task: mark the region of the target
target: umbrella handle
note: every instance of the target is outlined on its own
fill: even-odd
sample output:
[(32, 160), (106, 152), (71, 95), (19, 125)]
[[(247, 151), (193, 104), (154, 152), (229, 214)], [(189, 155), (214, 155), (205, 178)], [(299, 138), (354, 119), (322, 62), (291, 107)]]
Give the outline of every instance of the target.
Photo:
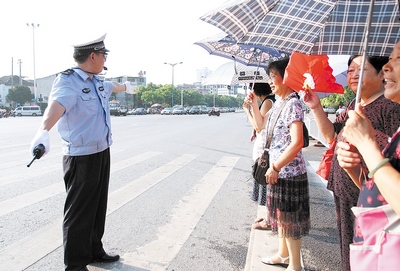
[(256, 71), (254, 75), (253, 83), (252, 84), (252, 88), (254, 88), (255, 80), (256, 82), (256, 77), (257, 77), (260, 66), (261, 60), (261, 53), (260, 51), (259, 58), (259, 59)]
[(370, 4), (368, 17), (367, 22), (367, 26), (365, 36), (364, 45), (364, 49), (362, 57), (362, 63), (361, 67), (362, 67), (359, 78), (356, 95), (355, 107), (355, 109), (360, 101), (360, 98), (362, 82), (364, 74), (364, 70), (367, 54), (368, 44), (370, 28), (373, 11), (374, 3), (376, 1), (372, 0), (371, 0)]
[(237, 69), (237, 65), (235, 64), (237, 64), (235, 56), (232, 55), (232, 57), (234, 61), (234, 71), (236, 76), (238, 74)]

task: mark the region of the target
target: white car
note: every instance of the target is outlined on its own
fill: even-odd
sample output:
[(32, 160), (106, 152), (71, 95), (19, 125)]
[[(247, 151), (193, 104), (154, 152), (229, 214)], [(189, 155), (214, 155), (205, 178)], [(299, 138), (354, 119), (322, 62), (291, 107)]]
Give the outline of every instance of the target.
[(334, 114), (336, 111), (337, 110), (333, 107), (328, 107), (323, 109), (324, 111), (325, 112), (329, 114)]
[(161, 112), (160, 114), (163, 115), (171, 115), (172, 111), (172, 108), (164, 108)]
[(346, 107), (344, 106), (341, 107), (336, 110), (336, 116), (337, 116), (341, 115), (339, 114), (346, 110)]

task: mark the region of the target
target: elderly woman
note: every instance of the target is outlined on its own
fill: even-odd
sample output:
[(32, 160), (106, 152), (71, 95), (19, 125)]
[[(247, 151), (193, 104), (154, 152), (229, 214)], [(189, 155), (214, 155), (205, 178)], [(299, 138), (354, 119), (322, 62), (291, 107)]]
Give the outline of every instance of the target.
[[(400, 186), (400, 126), (395, 132), (382, 152), (380, 144), (376, 140), (375, 131), (362, 106), (358, 105), (355, 111), (349, 111), (349, 118), (344, 129), (343, 135), (352, 146), (347, 143), (343, 142), (338, 143), (338, 159), (339, 163), (349, 174), (354, 182), (360, 182), (360, 176), (363, 176), (363, 188), (360, 193), (359, 207), (374, 207), (387, 204), (387, 202), (400, 217), (400, 200), (399, 196)], [(400, 41), (395, 46), (389, 61), (383, 68), (385, 83), (385, 97), (397, 103), (400, 103)], [(364, 270), (363, 268), (353, 261), (355, 265), (351, 266), (356, 270)], [(369, 171), (368, 175), (368, 179), (365, 179), (361, 171)], [(399, 118), (398, 112), (391, 112), (394, 117)], [(361, 204), (363, 198), (369, 198), (369, 201)], [(389, 250), (382, 250), (382, 257), (385, 257), (385, 253)], [(391, 248), (392, 255), (397, 253), (398, 249), (394, 251)], [(367, 168), (360, 163), (363, 159)], [(379, 224), (379, 218), (376, 222)], [(360, 241), (355, 238), (356, 242)], [(361, 230), (360, 237), (362, 238)]]
[[(360, 164), (362, 158), (366, 164), (371, 179), (367, 180), (380, 189), (374, 192), (381, 194), (385, 203), (388, 202), (400, 217), (400, 199), (399, 195), (400, 187), (400, 126), (391, 138), (390, 142), (381, 153), (380, 146), (375, 137), (375, 132), (370, 121), (367, 117), (362, 106), (358, 106), (355, 111), (350, 111), (348, 120), (344, 129), (343, 135), (358, 151), (353, 148), (351, 148), (349, 144), (344, 142), (338, 143), (338, 157), (339, 163), (349, 174), (355, 182), (359, 182), (360, 171), (362, 167)], [(395, 46), (389, 61), (383, 68), (385, 83), (386, 81), (384, 93), (385, 97), (396, 103), (400, 104), (400, 41)], [(399, 113), (392, 113), (395, 118), (399, 119)]]
[(298, 271), (303, 270), (301, 263), (300, 249), (301, 245), (301, 238), (309, 233), (310, 225), (309, 196), (308, 181), (305, 161), (302, 154), (303, 140), (303, 127), (302, 122), (304, 117), (301, 102), (298, 98), (296, 93), (289, 87), (283, 84), (283, 79), (285, 70), (288, 64), (288, 58), (270, 63), (267, 70), (270, 78), (270, 83), (272, 91), (279, 99), (274, 105), (270, 111), (266, 126), (267, 138), (272, 124), (277, 120), (272, 132), (273, 135), (269, 150), (270, 160), (270, 166), (266, 174), (266, 181), (269, 185), (267, 195), (267, 202), (272, 230), (273, 234), (278, 234), (279, 240), (279, 249), (277, 254), (261, 259), (265, 264), (274, 265), (281, 265), (287, 267), (286, 271)]
[[(384, 89), (383, 84), (383, 75), (382, 66), (388, 62), (388, 57), (377, 57), (368, 56), (364, 68), (364, 73), (360, 95), (363, 108), (366, 115), (371, 122), (375, 132), (376, 138), (381, 150), (385, 145), (388, 138), (399, 126), (400, 121), (398, 116), (400, 112), (399, 105), (390, 101), (383, 96)], [(337, 225), (341, 249), (342, 271), (350, 271), (349, 252), (349, 244), (353, 242), (353, 232), (354, 216), (351, 211), (351, 207), (356, 206), (359, 195), (361, 185), (359, 183), (355, 184), (346, 172), (340, 166), (335, 153), (332, 161), (331, 170), (329, 175), (327, 188), (333, 192), (336, 212), (337, 216)], [(338, 116), (333, 123), (328, 119), (322, 107), (318, 96), (310, 91), (304, 93), (304, 101), (310, 108), (316, 120), (319, 130), (327, 142), (329, 143), (336, 139), (338, 142), (345, 141), (343, 137), (343, 128), (348, 117), (348, 111), (354, 108), (354, 99), (350, 104), (347, 109)], [(348, 62), (348, 72), (347, 77), (348, 85), (353, 92), (357, 91), (358, 82), (361, 69), (362, 56), (351, 56)]]

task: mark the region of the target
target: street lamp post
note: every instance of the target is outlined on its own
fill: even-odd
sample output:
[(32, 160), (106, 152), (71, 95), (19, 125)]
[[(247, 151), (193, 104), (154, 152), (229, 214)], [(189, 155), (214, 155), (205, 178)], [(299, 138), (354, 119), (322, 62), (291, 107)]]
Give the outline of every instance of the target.
[(39, 27), (39, 24), (30, 23), (32, 24), (27, 23), (27, 26), (32, 28), (33, 34), (33, 63), (34, 81), (34, 97), (36, 102), (37, 100), (37, 92), (36, 81), (35, 64), (35, 37), (34, 30)]
[[(171, 66), (172, 68), (172, 100), (171, 105), (173, 108), (174, 104), (174, 69), (175, 65), (184, 63), (182, 62), (172, 63), (168, 63), (164, 62), (164, 64), (167, 64)], [(183, 108), (183, 90), (181, 93), (181, 104)]]

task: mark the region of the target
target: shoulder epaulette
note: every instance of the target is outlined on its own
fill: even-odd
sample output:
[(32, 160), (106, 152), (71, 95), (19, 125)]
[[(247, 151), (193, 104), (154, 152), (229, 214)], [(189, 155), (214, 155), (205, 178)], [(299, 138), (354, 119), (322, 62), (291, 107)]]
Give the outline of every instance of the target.
[(74, 70), (72, 69), (67, 69), (67, 70), (60, 72), (65, 75), (70, 75), (74, 73)]

